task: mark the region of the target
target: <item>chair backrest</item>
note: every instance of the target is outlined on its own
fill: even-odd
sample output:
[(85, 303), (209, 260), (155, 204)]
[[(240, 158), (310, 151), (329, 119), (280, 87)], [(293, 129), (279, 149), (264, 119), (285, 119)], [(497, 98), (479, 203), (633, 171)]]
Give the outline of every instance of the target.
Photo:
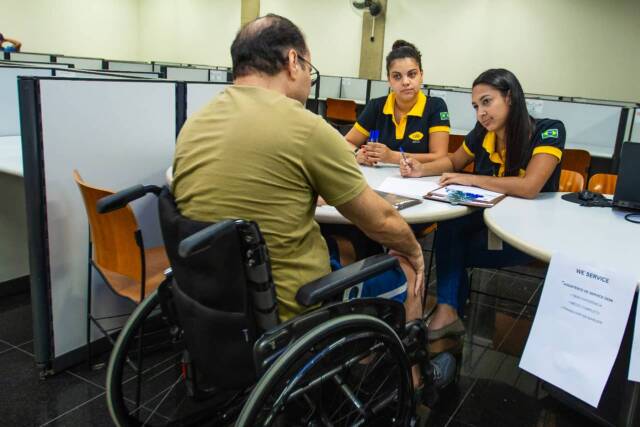
[(326, 118), (332, 120), (338, 120), (348, 122), (356, 122), (356, 105), (355, 101), (351, 100), (336, 99), (332, 98), (326, 98)]
[[(166, 250), (174, 275), (173, 295), (179, 323), (183, 328), (186, 345), (196, 369), (206, 384), (229, 389), (244, 387), (256, 381), (256, 374), (253, 359), (253, 344), (262, 331), (258, 327), (254, 310), (259, 303), (254, 301), (255, 295), (250, 288), (258, 281), (273, 296), (272, 309), (276, 310), (274, 288), (266, 245), (256, 223), (239, 220), (228, 220), (220, 222), (216, 233), (205, 247), (184, 258), (179, 253), (180, 244), (184, 239), (214, 224), (189, 219), (181, 215), (170, 191), (165, 187), (159, 197), (159, 215)], [(252, 277), (251, 266), (255, 266), (256, 254), (264, 267), (260, 278)], [(248, 262), (247, 256), (251, 257), (252, 263)], [(247, 250), (247, 244), (253, 245)]]
[(560, 181), (558, 191), (561, 192), (573, 192), (582, 191), (584, 188), (584, 179), (581, 174), (575, 171), (562, 169), (560, 176)]
[(617, 182), (617, 175), (613, 174), (601, 174), (594, 174), (589, 180), (588, 185), (588, 190), (593, 192), (597, 192), (605, 194), (614, 194)]
[(591, 156), (588, 151), (579, 149), (564, 149), (562, 156), (562, 170), (568, 170), (575, 171), (581, 174), (584, 180), (586, 181), (588, 176), (591, 160)]
[(461, 146), (464, 141), (465, 137), (464, 135), (456, 135), (450, 134), (449, 137), (449, 145), (448, 152), (451, 153), (455, 153)]
[(84, 203), (90, 228), (91, 239), (93, 246), (93, 262), (99, 268), (125, 275), (137, 281), (141, 281), (141, 264), (140, 249), (135, 240), (135, 232), (139, 229), (133, 210), (128, 206), (106, 214), (99, 214), (96, 209), (97, 200), (115, 193), (112, 191), (92, 186), (84, 181), (77, 170), (73, 170), (74, 179), (80, 190)]

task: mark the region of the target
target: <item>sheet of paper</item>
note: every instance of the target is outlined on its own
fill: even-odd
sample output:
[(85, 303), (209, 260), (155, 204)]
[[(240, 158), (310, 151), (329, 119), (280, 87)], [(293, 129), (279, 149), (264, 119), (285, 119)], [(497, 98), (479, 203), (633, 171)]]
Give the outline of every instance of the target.
[(636, 278), (621, 271), (612, 271), (587, 265), (562, 254), (555, 254), (551, 261), (532, 328), (519, 367), (560, 388), (593, 406), (597, 406), (617, 355), (627, 321), (637, 282)]
[(440, 186), (435, 182), (409, 178), (388, 177), (378, 186), (377, 190), (408, 197), (416, 198), (420, 199), (426, 194), (434, 190)]
[(634, 322), (633, 341), (631, 351), (629, 372), (628, 379), (632, 381), (640, 382), (640, 317), (638, 308), (636, 308), (635, 323)]
[(472, 195), (474, 201), (489, 201), (494, 199), (502, 195), (501, 193), (494, 192), (476, 187), (469, 186), (455, 185), (448, 185), (448, 186), (439, 190), (434, 192), (433, 195), (440, 196), (446, 198), (449, 191), (460, 191), (467, 194)]

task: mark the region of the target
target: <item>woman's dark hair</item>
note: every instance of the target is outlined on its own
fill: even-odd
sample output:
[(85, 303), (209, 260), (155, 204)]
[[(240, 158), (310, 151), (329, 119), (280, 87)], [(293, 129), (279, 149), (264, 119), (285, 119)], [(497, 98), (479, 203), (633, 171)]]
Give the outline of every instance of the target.
[(306, 55), (308, 51), (304, 36), (298, 27), (288, 19), (274, 14), (270, 14), (244, 25), (236, 36), (231, 46), (233, 78), (241, 77), (255, 72), (262, 73), (272, 76), (280, 72), (288, 60), (286, 53), (288, 49), (293, 49), (301, 55)]
[[(533, 129), (533, 122), (529, 115), (526, 104), (523, 90), (516, 76), (511, 72), (505, 69), (489, 69), (478, 76), (473, 83), (473, 87), (481, 84), (485, 84), (490, 86), (501, 92), (502, 96), (510, 99), (509, 112), (507, 117), (505, 135), (506, 147), (505, 176), (518, 176), (521, 167), (530, 148), (530, 140)], [(486, 133), (486, 129), (483, 128), (482, 138)]]
[(422, 71), (421, 54), (419, 50), (412, 44), (406, 41), (402, 40), (397, 40), (392, 44), (392, 49), (389, 53), (386, 58), (386, 62), (387, 76), (389, 73), (390, 67), (393, 61), (397, 59), (408, 58), (413, 58), (419, 66), (420, 71)]

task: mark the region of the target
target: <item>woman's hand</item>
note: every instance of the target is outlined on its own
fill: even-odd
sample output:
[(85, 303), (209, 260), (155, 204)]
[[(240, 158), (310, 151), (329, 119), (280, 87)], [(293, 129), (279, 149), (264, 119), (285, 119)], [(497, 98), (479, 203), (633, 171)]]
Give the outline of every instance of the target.
[(413, 158), (406, 157), (406, 162), (403, 158), (400, 162), (400, 172), (403, 177), (422, 177), (421, 168), (422, 164), (417, 160)]
[(445, 185), (455, 184), (469, 186), (475, 186), (476, 179), (476, 175), (459, 173), (443, 173), (440, 179), (439, 183), (444, 186)]
[(359, 164), (369, 166), (373, 166), (378, 162), (376, 162), (369, 156), (368, 147), (366, 144), (362, 144), (356, 155), (356, 159)]
[(395, 156), (395, 152), (389, 149), (387, 145), (380, 143), (370, 143), (366, 145), (367, 147), (367, 154), (369, 158), (373, 161), (377, 162), (390, 163), (399, 163)]

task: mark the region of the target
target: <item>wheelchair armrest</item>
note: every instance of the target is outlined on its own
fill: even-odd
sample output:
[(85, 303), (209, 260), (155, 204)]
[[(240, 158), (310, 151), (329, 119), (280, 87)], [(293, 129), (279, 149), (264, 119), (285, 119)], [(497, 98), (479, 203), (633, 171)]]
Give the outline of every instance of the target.
[(152, 193), (156, 195), (160, 194), (161, 188), (154, 185), (143, 185), (139, 184), (120, 191), (114, 194), (101, 198), (96, 205), (98, 213), (108, 213), (122, 208), (131, 202), (142, 197), (148, 193)]
[(384, 254), (369, 257), (344, 267), (325, 276), (301, 287), (296, 294), (296, 301), (303, 306), (308, 307), (324, 301), (342, 292), (350, 287), (390, 269), (394, 268), (399, 265), (398, 261), (395, 257)]

